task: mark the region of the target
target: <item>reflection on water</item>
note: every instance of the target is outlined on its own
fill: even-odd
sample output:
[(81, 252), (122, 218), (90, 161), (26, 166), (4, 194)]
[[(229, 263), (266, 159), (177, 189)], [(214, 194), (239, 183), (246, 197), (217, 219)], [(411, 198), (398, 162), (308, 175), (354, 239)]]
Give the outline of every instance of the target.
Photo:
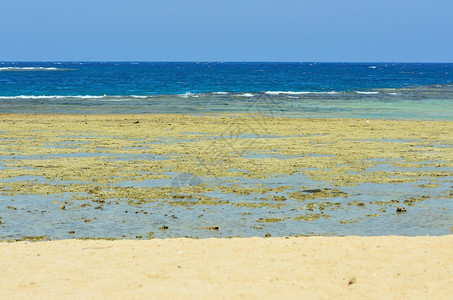
[[(194, 237), (264, 236), (266, 232), (274, 236), (323, 234), (330, 235), (439, 235), (448, 234), (453, 223), (453, 199), (447, 197), (452, 188), (453, 177), (442, 178), (433, 189), (430, 182), (422, 178), (415, 183), (387, 184), (362, 183), (356, 186), (332, 186), (325, 182), (310, 180), (302, 172), (297, 174), (256, 179), (238, 177), (234, 178), (195, 178), (200, 181), (181, 181), (181, 184), (202, 184), (215, 188), (204, 194), (217, 200), (221, 205), (201, 205), (188, 194), (186, 200), (181, 195), (172, 202), (165, 198), (155, 202), (133, 205), (122, 199), (109, 199), (101, 207), (89, 200), (73, 201), (70, 193), (43, 195), (2, 195), (0, 199), (0, 214), (2, 221), (0, 227), (1, 239), (18, 239), (29, 236), (44, 236), (53, 239), (92, 237), (130, 238)], [(115, 185), (126, 187), (172, 187), (180, 174), (168, 172), (169, 178), (139, 181), (122, 181)], [(235, 187), (238, 183), (243, 187), (285, 187), (279, 192), (272, 191), (264, 193), (253, 191), (248, 193), (232, 192), (221, 187)], [(51, 181), (41, 177), (28, 176), (3, 179), (3, 182), (25, 181), (38, 183), (69, 184), (78, 182)], [(303, 195), (310, 195), (303, 202), (290, 196), (297, 191), (303, 191)], [(403, 206), (407, 209), (406, 213), (396, 213), (396, 207)], [(345, 194), (329, 195), (329, 190), (338, 190)], [(319, 197), (309, 197), (324, 190), (328, 193)], [(218, 230), (205, 229), (213, 225), (218, 226)], [(388, 168), (384, 163), (375, 168)], [(163, 225), (169, 229), (160, 229)], [(310, 190), (303, 189), (310, 186)]]

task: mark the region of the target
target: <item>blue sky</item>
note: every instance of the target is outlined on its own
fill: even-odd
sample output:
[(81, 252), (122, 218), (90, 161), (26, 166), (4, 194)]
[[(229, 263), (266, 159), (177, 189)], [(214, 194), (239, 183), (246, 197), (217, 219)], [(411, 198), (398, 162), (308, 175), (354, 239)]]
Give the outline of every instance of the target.
[(448, 0), (298, 0), (223, 0), (168, 0), (164, 1), (142, 0), (76, 0), (0, 0), (0, 60), (39, 60), (166, 61), (321, 61), (356, 62), (453, 62), (453, 0)]

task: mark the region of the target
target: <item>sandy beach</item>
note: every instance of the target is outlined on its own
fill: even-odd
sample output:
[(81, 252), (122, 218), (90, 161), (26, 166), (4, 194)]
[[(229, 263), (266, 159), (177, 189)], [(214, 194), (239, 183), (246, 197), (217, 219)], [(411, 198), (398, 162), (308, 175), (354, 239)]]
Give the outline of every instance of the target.
[(453, 236), (433, 237), (350, 237), (266, 238), (209, 239), (202, 240), (184, 239), (171, 239), (143, 241), (94, 241), (66, 240), (47, 242), (35, 242), (0, 243), (0, 299), (146, 299), (153, 298), (192, 299), (257, 298), (289, 299), (309, 297), (316, 299), (340, 298), (345, 299), (447, 299), (453, 297)]
[[(184, 115), (32, 115), (4, 114), (1, 119), (0, 164), (0, 239), (0, 299), (71, 299), (224, 298), (436, 298), (445, 299), (453, 295), (453, 247), (451, 207), (453, 173), (451, 121), (401, 121), (354, 119), (300, 119), (243, 115), (196, 116)], [(186, 183), (180, 173), (194, 176)], [(439, 233), (428, 237), (416, 232)], [(354, 237), (358, 235), (382, 235), (378, 237)], [(116, 240), (95, 240), (112, 237)]]

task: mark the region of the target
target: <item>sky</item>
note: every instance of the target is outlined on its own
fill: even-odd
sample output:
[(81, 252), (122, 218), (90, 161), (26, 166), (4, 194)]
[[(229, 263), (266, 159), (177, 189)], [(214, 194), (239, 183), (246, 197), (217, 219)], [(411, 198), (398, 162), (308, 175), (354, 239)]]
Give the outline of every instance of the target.
[(234, 0), (49, 0), (0, 0), (0, 61), (222, 61), (359, 62), (453, 62), (453, 0)]

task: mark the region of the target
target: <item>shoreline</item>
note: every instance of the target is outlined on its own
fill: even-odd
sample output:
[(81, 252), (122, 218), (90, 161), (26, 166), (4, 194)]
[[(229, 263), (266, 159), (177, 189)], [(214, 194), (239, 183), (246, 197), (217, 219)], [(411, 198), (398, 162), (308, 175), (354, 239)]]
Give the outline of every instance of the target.
[(37, 298), (56, 299), (60, 298), (73, 299), (83, 297), (91, 299), (152, 298), (263, 298), (291, 298), (295, 297), (326, 298), (380, 299), (385, 298), (447, 298), (453, 294), (452, 274), (453, 270), (453, 235), (438, 237), (405, 237), (401, 236), (359, 237), (353, 236), (341, 237), (258, 238), (212, 239), (197, 240), (189, 239), (159, 239), (148, 241), (91, 241), (69, 240), (29, 243), (31, 242), (0, 243), (0, 266), (3, 275), (0, 279), (0, 299), (16, 299)]

